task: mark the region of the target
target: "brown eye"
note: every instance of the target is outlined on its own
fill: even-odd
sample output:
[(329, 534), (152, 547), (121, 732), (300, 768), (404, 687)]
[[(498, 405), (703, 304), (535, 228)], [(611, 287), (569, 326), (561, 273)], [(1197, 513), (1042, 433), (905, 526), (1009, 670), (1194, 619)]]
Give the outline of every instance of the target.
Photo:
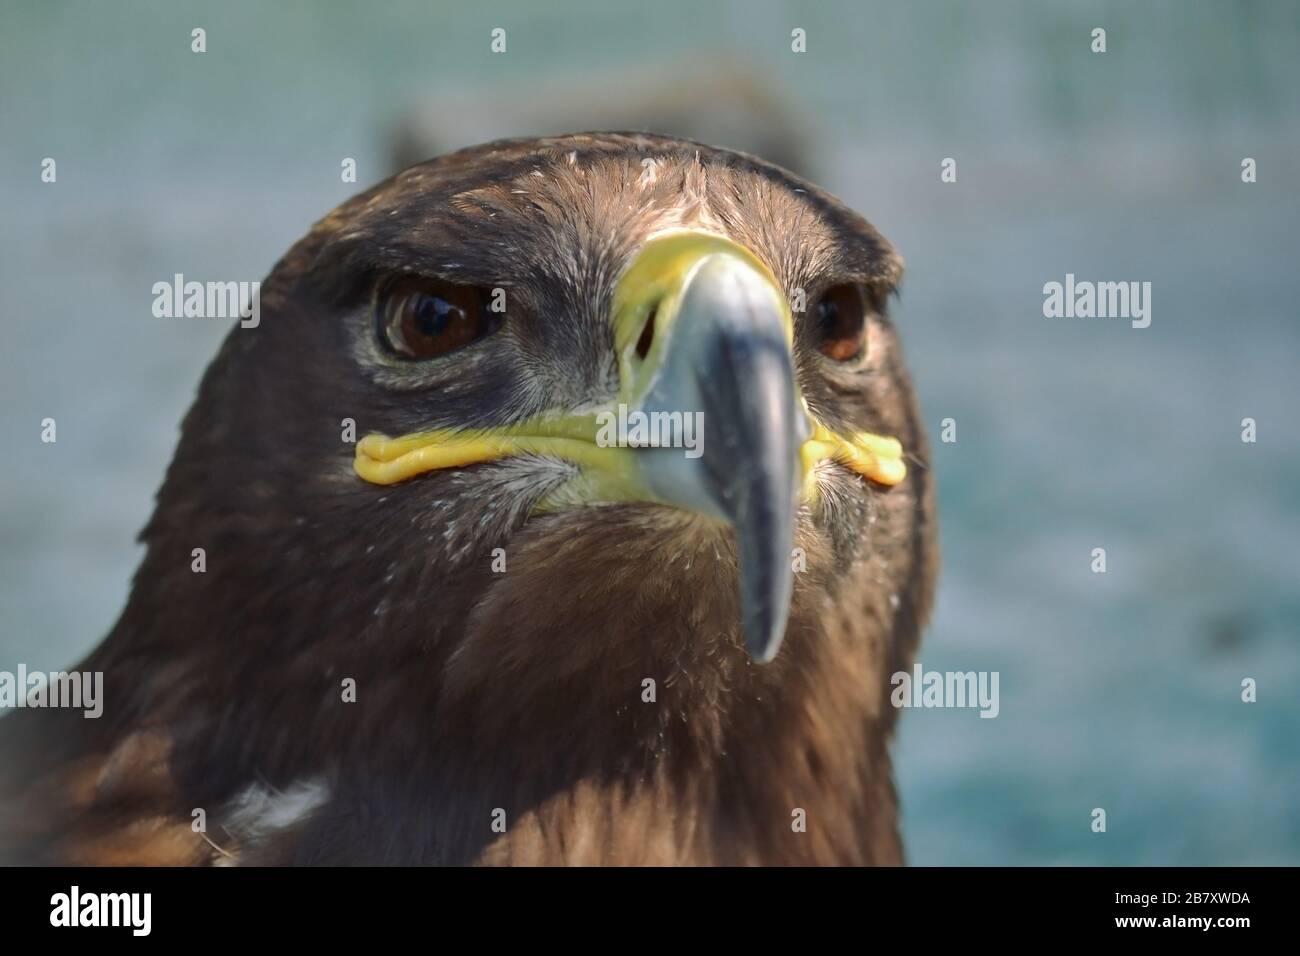
[(838, 362), (847, 362), (860, 357), (865, 352), (867, 324), (866, 320), (867, 306), (863, 290), (858, 284), (847, 283), (831, 287), (824, 292), (817, 303), (815, 315), (818, 322), (819, 346), (823, 354)]
[(471, 344), (496, 330), (502, 316), (487, 309), (485, 295), (478, 288), (418, 277), (406, 277), (397, 280), (381, 291), (376, 302), (376, 318), (380, 337), (389, 350), (402, 357), (414, 359), (434, 358)]

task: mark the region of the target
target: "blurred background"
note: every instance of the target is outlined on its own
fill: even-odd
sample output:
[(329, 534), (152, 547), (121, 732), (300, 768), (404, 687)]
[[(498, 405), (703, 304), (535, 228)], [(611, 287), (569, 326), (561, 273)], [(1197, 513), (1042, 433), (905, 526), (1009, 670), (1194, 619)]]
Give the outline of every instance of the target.
[[(932, 437), (945, 561), (936, 613), (918, 659), (930, 670), (1000, 670), (1001, 716), (938, 710), (904, 712), (896, 754), (909, 855), (914, 864), (1300, 864), (1300, 383), (1300, 215), (1300, 5), (1290, 2), (834, 2), (474, 3), (6, 3), (0, 15), (0, 422), (9, 456), (0, 472), (0, 669), (69, 667), (107, 633), (125, 600), (143, 526), (201, 374), (226, 331), (226, 322), (153, 319), (151, 285), (180, 272), (193, 279), (257, 279), (325, 211), (405, 163), (497, 136), (643, 127), (759, 152), (814, 179), (867, 215), (909, 261), (896, 311)], [(1070, 272), (1082, 279), (1151, 281), (1153, 322), (1044, 319), (1042, 286)], [(58, 444), (39, 443), (44, 417), (58, 420)], [(1108, 833), (1090, 832), (1092, 807), (1107, 808)], [(1240, 702), (1242, 678), (1258, 680), (1259, 703)], [(957, 159), (958, 183), (939, 182), (942, 158)], [(1090, 572), (1092, 548), (1107, 548), (1107, 574)], [(1241, 443), (1241, 419), (1258, 420), (1258, 443)], [(1092, 28), (1107, 29), (1107, 53), (1090, 52)], [(1241, 182), (1242, 158), (1257, 159), (1258, 183)], [(57, 184), (40, 182), (43, 158), (57, 159)], [(339, 181), (344, 157), (357, 160), (358, 183)], [(957, 442), (937, 441), (943, 418), (956, 420)], [(207, 53), (191, 53), (192, 28), (207, 30)], [(506, 53), (488, 51), (494, 27), (506, 29)], [(806, 30), (807, 53), (791, 53), (793, 28)]]

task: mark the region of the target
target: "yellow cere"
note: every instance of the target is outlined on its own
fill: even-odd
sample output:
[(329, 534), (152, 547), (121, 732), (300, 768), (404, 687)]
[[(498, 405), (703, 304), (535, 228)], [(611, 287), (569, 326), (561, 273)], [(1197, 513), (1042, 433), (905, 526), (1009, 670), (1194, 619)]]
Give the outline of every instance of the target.
[[(670, 340), (682, 293), (693, 270), (708, 256), (719, 254), (738, 258), (767, 278), (777, 308), (782, 316), (787, 344), (793, 343), (793, 319), (771, 271), (746, 248), (724, 237), (696, 231), (680, 230), (662, 234), (649, 241), (620, 279), (616, 288), (611, 309), (615, 350), (619, 357), (620, 401), (635, 405), (648, 389)], [(649, 352), (643, 361), (636, 356), (636, 345), (652, 310), (656, 313), (656, 328)]]

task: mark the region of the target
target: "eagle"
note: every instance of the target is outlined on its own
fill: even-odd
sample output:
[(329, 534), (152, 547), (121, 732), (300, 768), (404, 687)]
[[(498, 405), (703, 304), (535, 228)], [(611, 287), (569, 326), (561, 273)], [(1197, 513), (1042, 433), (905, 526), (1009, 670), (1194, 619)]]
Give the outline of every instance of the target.
[(28, 707), (0, 719), (0, 860), (8, 863), (102, 865), (485, 864), (550, 865), (866, 865), (904, 862), (889, 746), (898, 713), (890, 703), (891, 674), (909, 669), (931, 604), (939, 557), (923, 421), (889, 313), (903, 260), (864, 217), (812, 184), (748, 154), (644, 133), (594, 133), (490, 142), (411, 167), (329, 212), (275, 266), (261, 287), (261, 322), (233, 328), (203, 377), (142, 538), (146, 549), (124, 610), (109, 635), (77, 668), (103, 675), (103, 716)]

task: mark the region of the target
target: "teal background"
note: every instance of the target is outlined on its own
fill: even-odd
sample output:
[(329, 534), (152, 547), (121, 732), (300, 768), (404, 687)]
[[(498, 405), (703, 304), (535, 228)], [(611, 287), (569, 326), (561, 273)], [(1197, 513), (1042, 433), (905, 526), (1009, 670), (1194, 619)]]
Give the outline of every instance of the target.
[[(4, 3), (0, 8), (0, 404), (0, 669), (68, 667), (107, 632), (125, 599), (143, 525), (198, 379), (226, 330), (223, 323), (154, 320), (149, 287), (179, 271), (197, 278), (259, 278), (304, 230), (339, 201), (386, 175), (392, 124), (418, 104), (490, 92), (586, 128), (581, 105), (554, 101), (586, 75), (669, 74), (681, 65), (740, 61), (776, 87), (805, 126), (797, 135), (815, 178), (869, 216), (909, 261), (897, 314), (931, 431), (945, 558), (937, 611), (919, 658), (928, 669), (1001, 671), (1001, 716), (981, 721), (974, 711), (908, 711), (896, 750), (908, 848), (913, 863), (1187, 864), (1300, 862), (1300, 653), (1300, 413), (1297, 230), (1300, 219), (1300, 5), (1292, 3), (698, 3), (675, 0), (628, 4), (518, 3)], [(1042, 318), (1042, 287), (1065, 276), (1153, 282), (1153, 325)], [(447, 116), (446, 145), (502, 118)], [(490, 55), (488, 32), (505, 26), (509, 52)], [(957, 158), (958, 184), (939, 183), (939, 160)], [(57, 445), (39, 443), (39, 420), (58, 419)], [(1239, 702), (1242, 677), (1259, 680), (1259, 703)], [(1108, 29), (1108, 53), (1088, 52), (1092, 27)], [(359, 183), (340, 183), (339, 161), (357, 158)], [(1090, 550), (1107, 548), (1108, 574), (1090, 573)], [(1258, 160), (1259, 182), (1240, 182), (1241, 157)], [(207, 28), (208, 53), (190, 53), (192, 27)], [(44, 156), (57, 158), (58, 184), (39, 182)], [(958, 442), (938, 443), (939, 421), (957, 420)], [(1258, 420), (1258, 443), (1240, 442), (1240, 420)], [(1107, 808), (1108, 833), (1092, 834), (1089, 812)], [(807, 29), (808, 53), (791, 54), (788, 34)]]

